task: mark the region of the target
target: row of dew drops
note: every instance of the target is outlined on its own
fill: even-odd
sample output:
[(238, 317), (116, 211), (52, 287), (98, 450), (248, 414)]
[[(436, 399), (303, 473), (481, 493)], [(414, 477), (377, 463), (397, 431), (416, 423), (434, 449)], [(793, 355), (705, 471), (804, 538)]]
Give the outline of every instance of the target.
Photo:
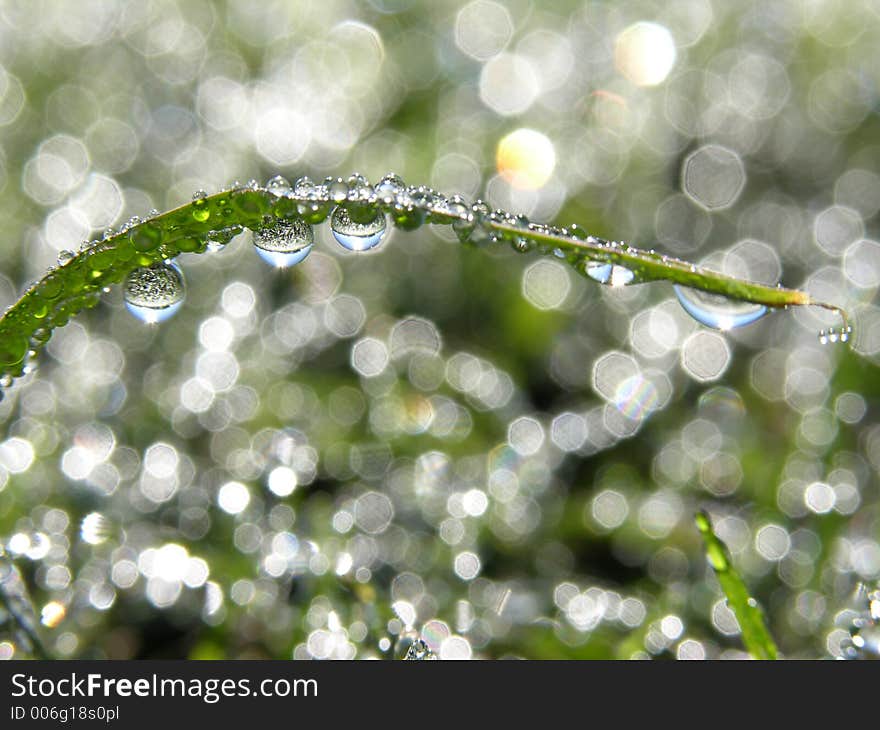
[[(278, 218), (266, 215), (252, 237), (256, 252), (269, 264), (281, 270), (303, 262), (315, 244), (313, 225), (324, 221), (329, 212), (331, 235), (348, 251), (363, 252), (379, 246), (387, 235), (389, 215), (395, 225), (411, 231), (425, 222), (450, 224), (462, 242), (479, 246), (506, 240), (519, 252), (539, 251), (566, 260), (589, 279), (611, 287), (623, 287), (648, 280), (637, 271), (618, 264), (594, 260), (581, 251), (566, 251), (530, 237), (529, 233), (547, 234), (614, 249), (635, 251), (622, 243), (607, 241), (587, 234), (577, 225), (561, 228), (532, 223), (527, 218), (492, 209), (480, 199), (469, 205), (460, 195), (444, 196), (425, 186), (407, 186), (399, 176), (388, 173), (374, 187), (362, 175), (354, 174), (349, 179), (327, 178), (319, 184), (304, 176), (292, 184), (282, 176), (271, 177), (262, 189), (255, 180), (244, 186), (234, 184), (232, 189), (249, 189), (296, 201), (300, 216)], [(181, 309), (186, 293), (185, 277), (177, 264), (168, 260), (133, 270), (124, 283), (124, 299), (129, 312), (146, 323), (156, 323), (168, 319)], [(736, 300), (675, 284), (674, 291), (684, 310), (701, 324), (723, 331), (749, 325), (767, 315), (767, 306)], [(241, 227), (208, 234), (208, 251), (222, 248)], [(850, 326), (819, 332), (821, 344), (849, 339)], [(200, 222), (207, 218), (208, 211), (198, 206), (208, 195), (201, 190), (193, 196), (193, 217)], [(493, 227), (496, 223), (522, 232), (518, 235)], [(73, 256), (63, 251), (58, 264), (63, 264)], [(125, 228), (144, 222), (135, 218)]]

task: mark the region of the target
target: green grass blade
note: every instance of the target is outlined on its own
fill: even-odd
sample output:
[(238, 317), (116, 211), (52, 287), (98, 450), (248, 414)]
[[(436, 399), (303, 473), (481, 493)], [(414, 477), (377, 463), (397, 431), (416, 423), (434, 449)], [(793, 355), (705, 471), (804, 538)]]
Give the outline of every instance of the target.
[(767, 628), (763, 612), (755, 599), (751, 596), (747, 587), (733, 566), (729, 552), (725, 544), (715, 534), (709, 517), (704, 511), (696, 515), (696, 524), (704, 539), (707, 558), (713, 568), (730, 607), (737, 619), (741, 629), (744, 645), (753, 658), (761, 660), (773, 660), (777, 658), (777, 648)]
[[(34, 283), (0, 318), (0, 388), (25, 372), (30, 362), (48, 341), (54, 329), (65, 324), (81, 310), (95, 306), (107, 287), (122, 282), (131, 271), (186, 253), (204, 253), (211, 241), (222, 245), (244, 229), (258, 230), (276, 220), (299, 218), (312, 225), (323, 223), (336, 203), (327, 185), (310, 185), (308, 192), (279, 194), (254, 182), (197, 199), (176, 209), (134, 223), (89, 244)], [(834, 305), (815, 301), (806, 292), (755, 283), (720, 274), (676, 258), (587, 235), (580, 227), (560, 228), (529, 223), (526, 219), (476, 205), (468, 207), (456, 196), (447, 199), (424, 187), (408, 187), (391, 196), (375, 193), (342, 202), (354, 217), (366, 219), (384, 213), (400, 228), (411, 231), (426, 222), (452, 226), (464, 243), (508, 243), (521, 252), (531, 251), (563, 258), (582, 275), (588, 262), (616, 264), (630, 269), (638, 282), (664, 280), (709, 293), (779, 309), (794, 306), (819, 306), (840, 313), (847, 333), (846, 314)]]

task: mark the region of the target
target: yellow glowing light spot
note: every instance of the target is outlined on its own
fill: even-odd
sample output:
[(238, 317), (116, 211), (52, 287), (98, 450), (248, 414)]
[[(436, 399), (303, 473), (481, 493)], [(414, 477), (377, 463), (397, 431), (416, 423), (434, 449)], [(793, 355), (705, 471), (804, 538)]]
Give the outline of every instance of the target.
[(51, 601), (44, 606), (41, 612), (41, 620), (42, 624), (50, 628), (55, 628), (64, 618), (66, 614), (66, 609), (64, 605), (57, 601)]
[(556, 163), (556, 156), (553, 144), (544, 134), (528, 128), (520, 128), (510, 133), (499, 141), (496, 156), (497, 169), (502, 178), (514, 187), (521, 189), (537, 189), (543, 187), (551, 177)]
[(663, 82), (671, 71), (676, 59), (676, 49), (674, 40), (669, 30), (665, 27), (655, 23), (642, 21), (629, 26), (618, 35), (615, 42), (615, 65), (620, 73), (637, 86), (655, 86)]

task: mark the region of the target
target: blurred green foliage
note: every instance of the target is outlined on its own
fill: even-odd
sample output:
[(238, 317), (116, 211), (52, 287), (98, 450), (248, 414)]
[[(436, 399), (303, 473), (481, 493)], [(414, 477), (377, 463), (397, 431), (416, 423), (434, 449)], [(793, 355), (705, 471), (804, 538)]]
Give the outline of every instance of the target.
[[(705, 509), (757, 600), (783, 658), (855, 657), (876, 655), (870, 597), (880, 574), (877, 396), (880, 174), (876, 169), (878, 15), (873, 2), (594, 3), (326, 3), (162, 2), (77, 5), (43, 1), (0, 5), (0, 304), (9, 305), (65, 251), (154, 208), (165, 210), (238, 179), (388, 173), (560, 225), (575, 221), (594, 235), (625, 240), (772, 285), (779, 281), (854, 312), (853, 348), (820, 346), (816, 332), (837, 322), (823, 311), (780, 311), (745, 329), (723, 334), (701, 328), (682, 312), (666, 284), (600, 288), (551, 260), (499, 250), (464, 251), (445, 228), (393, 233), (374, 253), (348, 255), (322, 227), (308, 260), (287, 272), (270, 271), (243, 234), (216, 254), (179, 257), (188, 285), (186, 304), (173, 320), (151, 328), (129, 317), (117, 286), (93, 309), (55, 333), (38, 365), (0, 402), (0, 544), (26, 584), (46, 649), (56, 657), (400, 657), (419, 635), (444, 658), (521, 656), (532, 658), (745, 658), (739, 627), (705, 558), (692, 515)], [(554, 161), (527, 146), (499, 160), (501, 141), (520, 128), (539, 132), (552, 146)], [(7, 612), (0, 657), (29, 653)]]

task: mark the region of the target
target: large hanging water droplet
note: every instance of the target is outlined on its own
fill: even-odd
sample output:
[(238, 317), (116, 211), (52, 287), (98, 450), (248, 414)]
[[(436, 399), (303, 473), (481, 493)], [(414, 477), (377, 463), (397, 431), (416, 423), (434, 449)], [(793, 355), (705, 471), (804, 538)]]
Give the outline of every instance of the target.
[(259, 229), (254, 236), (254, 245), (261, 258), (271, 265), (280, 268), (285, 268), (299, 263), (305, 259), (311, 251), (314, 238), (312, 227), (301, 219), (296, 218), (276, 221)]
[(364, 223), (353, 221), (346, 207), (338, 206), (334, 210), (331, 216), (330, 227), (335, 238), (345, 248), (352, 251), (365, 251), (378, 245), (384, 237), (386, 230), (386, 222), (384, 214), (378, 213), (373, 220)]
[(123, 294), (127, 309), (141, 321), (152, 324), (169, 319), (181, 308), (185, 295), (185, 282), (182, 272), (175, 264), (158, 263), (147, 267), (137, 269), (130, 273), (125, 281)]
[(673, 285), (676, 295), (680, 303), (687, 313), (699, 322), (709, 327), (724, 331), (744, 326), (753, 323), (765, 315), (768, 311), (766, 306), (754, 303), (729, 299), (729, 298), (678, 285)]
[(635, 276), (633, 271), (623, 266), (595, 261), (588, 261), (585, 267), (585, 272), (588, 277), (602, 284), (614, 287), (621, 287), (633, 283)]

